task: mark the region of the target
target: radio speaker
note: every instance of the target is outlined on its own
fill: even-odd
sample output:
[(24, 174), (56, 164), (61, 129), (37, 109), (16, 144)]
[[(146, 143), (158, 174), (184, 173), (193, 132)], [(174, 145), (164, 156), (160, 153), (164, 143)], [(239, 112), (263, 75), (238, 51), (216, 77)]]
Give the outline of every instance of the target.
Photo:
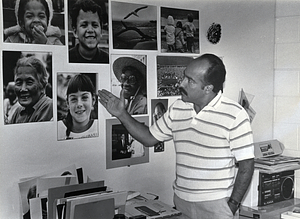
[(260, 173), (259, 176), (258, 197), (258, 206), (263, 206), (294, 198), (294, 170), (290, 170), (292, 171), (285, 171), (277, 173), (270, 174), (264, 173)]

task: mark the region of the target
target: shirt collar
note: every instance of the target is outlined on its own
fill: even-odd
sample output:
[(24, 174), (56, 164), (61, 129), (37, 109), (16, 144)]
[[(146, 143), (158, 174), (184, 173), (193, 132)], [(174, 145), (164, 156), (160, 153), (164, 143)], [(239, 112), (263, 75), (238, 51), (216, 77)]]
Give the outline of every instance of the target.
[(222, 94), (222, 93), (220, 90), (217, 95), (211, 100), (207, 106), (211, 107), (216, 108), (221, 104)]

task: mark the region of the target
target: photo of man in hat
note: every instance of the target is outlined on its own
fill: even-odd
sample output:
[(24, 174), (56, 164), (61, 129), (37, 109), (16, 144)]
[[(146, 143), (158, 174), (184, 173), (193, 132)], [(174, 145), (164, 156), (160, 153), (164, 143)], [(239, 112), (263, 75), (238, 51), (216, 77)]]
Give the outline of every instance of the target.
[(142, 56), (139, 60), (135, 58), (131, 57), (120, 57), (115, 60), (113, 64), (113, 71), (116, 78), (121, 84), (121, 90), (124, 94), (126, 108), (129, 114), (134, 115), (143, 114), (147, 114), (147, 105), (146, 72), (146, 65), (142, 61), (146, 60), (146, 56)]

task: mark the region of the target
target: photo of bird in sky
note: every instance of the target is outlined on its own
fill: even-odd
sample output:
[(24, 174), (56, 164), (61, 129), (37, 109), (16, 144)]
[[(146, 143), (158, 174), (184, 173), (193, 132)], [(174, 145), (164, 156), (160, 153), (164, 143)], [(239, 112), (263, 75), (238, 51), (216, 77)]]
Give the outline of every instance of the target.
[(117, 2), (111, 1), (112, 21), (113, 45), (113, 49), (124, 49), (147, 50), (157, 50), (157, 7), (155, 6), (140, 4), (136, 4), (124, 2)]
[(139, 11), (143, 9), (145, 9), (149, 6), (142, 6), (144, 7), (140, 7), (131, 12), (123, 18), (124, 20), (131, 16), (131, 15), (135, 15), (135, 16), (139, 17), (138, 13), (137, 15), (138, 11)]

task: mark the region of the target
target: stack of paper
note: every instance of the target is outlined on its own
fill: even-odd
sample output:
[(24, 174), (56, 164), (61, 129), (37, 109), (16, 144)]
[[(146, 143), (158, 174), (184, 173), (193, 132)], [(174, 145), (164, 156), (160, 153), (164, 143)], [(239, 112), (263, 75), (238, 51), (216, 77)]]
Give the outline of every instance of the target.
[[(106, 187), (103, 180), (99, 181), (91, 181), (89, 177), (84, 180), (82, 168), (78, 168), (74, 165), (63, 168), (54, 172), (38, 176), (29, 177), (24, 179), (21, 179), (18, 184), (19, 185), (21, 206), (22, 214), (22, 218), (40, 219), (49, 218), (49, 219), (62, 218), (67, 219), (71, 218), (70, 213), (72, 213), (72, 219), (76, 219), (76, 215), (74, 215), (75, 208), (70, 209), (68, 206), (76, 201), (79, 203), (77, 208), (78, 212), (77, 217), (83, 209), (88, 209), (96, 206), (98, 210), (99, 202), (104, 203), (106, 198), (105, 196), (101, 197), (99, 196), (103, 193), (110, 194), (113, 202), (119, 205), (123, 204), (123, 212), (125, 212), (125, 204), (127, 196), (127, 192), (123, 192), (121, 196), (123, 200), (119, 201), (120, 194), (113, 194), (112, 190)], [(115, 212), (115, 205), (112, 203), (111, 214), (113, 216)], [(62, 217), (67, 214), (69, 218)], [(107, 205), (112, 202), (107, 201)]]
[(300, 158), (295, 157), (291, 157), (282, 155), (276, 155), (278, 156), (268, 157), (264, 157), (255, 159), (255, 167), (259, 169), (263, 172), (269, 173), (269, 174), (283, 171), (300, 169)]

